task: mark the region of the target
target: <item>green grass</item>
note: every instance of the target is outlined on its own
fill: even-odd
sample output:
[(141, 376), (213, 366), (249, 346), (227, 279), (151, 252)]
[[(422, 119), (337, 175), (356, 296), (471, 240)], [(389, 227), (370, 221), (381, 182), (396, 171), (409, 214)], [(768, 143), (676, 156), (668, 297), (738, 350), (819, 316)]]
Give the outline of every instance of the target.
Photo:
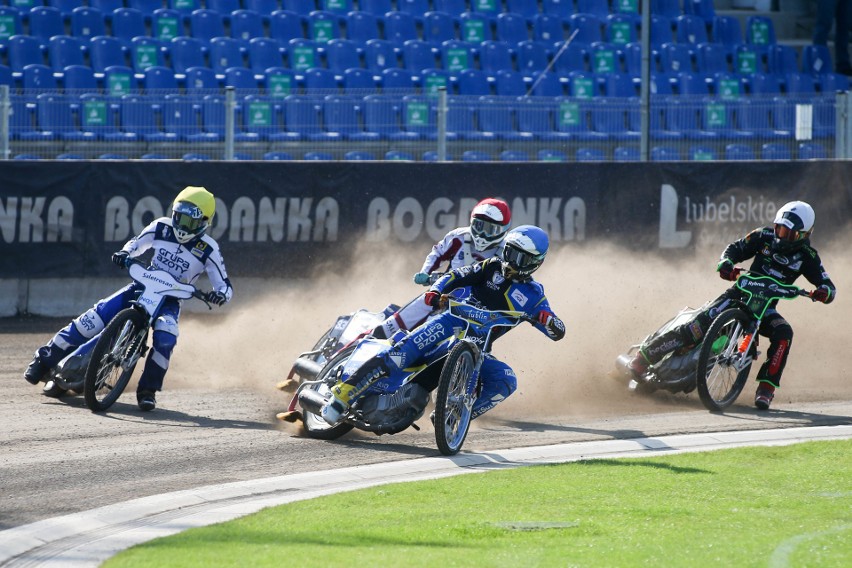
[(629, 459), (585, 461), (458, 476), (440, 480), (389, 485), (275, 507), (226, 523), (192, 530), (139, 545), (114, 557), (104, 565), (110, 568), (141, 566), (234, 567), (327, 566), (377, 567), (680, 566), (852, 567), (852, 441), (846, 440)]

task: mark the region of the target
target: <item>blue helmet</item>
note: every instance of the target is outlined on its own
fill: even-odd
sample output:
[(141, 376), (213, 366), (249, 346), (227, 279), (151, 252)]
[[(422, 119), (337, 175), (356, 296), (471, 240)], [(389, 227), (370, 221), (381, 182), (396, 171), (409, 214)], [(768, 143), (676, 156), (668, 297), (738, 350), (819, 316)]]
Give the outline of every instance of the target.
[(503, 274), (506, 278), (512, 278), (520, 280), (526, 280), (540, 267), (544, 260), (549, 247), (549, 239), (546, 233), (538, 227), (530, 225), (523, 225), (509, 231), (506, 235), (501, 255)]

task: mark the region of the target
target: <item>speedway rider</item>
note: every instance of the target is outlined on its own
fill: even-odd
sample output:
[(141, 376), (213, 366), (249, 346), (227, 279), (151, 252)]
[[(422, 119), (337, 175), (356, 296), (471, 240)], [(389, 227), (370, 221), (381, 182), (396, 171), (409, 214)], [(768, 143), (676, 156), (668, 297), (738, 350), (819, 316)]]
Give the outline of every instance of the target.
[[(161, 217), (153, 221), (112, 256), (112, 262), (124, 270), (128, 259), (138, 257), (150, 249), (154, 251), (149, 267), (166, 271), (183, 283), (193, 284), (205, 270), (214, 289), (207, 294), (206, 301), (221, 306), (232, 298), (232, 289), (217, 242), (205, 233), (215, 213), (215, 197), (203, 187), (188, 186), (174, 199), (171, 217)], [(93, 339), (118, 312), (128, 307), (141, 289), (134, 281), (106, 298), (100, 300), (90, 309), (73, 320), (56, 334), (47, 344), (39, 348), (24, 374), (26, 381), (37, 385), (66, 356), (82, 344), (89, 342), (88, 350), (94, 347)], [(155, 392), (161, 390), (172, 352), (177, 342), (180, 300), (169, 297), (153, 327), (153, 347), (148, 354), (145, 366), (137, 386), (137, 403), (144, 412), (156, 408)]]
[[(827, 304), (833, 301), (837, 290), (822, 265), (819, 255), (810, 244), (809, 238), (813, 230), (815, 215), (811, 206), (805, 202), (794, 201), (786, 204), (778, 210), (773, 226), (756, 229), (741, 239), (729, 244), (722, 254), (717, 270), (722, 279), (736, 282), (741, 270), (734, 264), (753, 258), (749, 271), (770, 276), (786, 284), (792, 284), (801, 275), (817, 287), (811, 294), (812, 300)], [(640, 350), (628, 365), (632, 372), (640, 377), (667, 354), (678, 349), (696, 345), (705, 334), (715, 316), (728, 307), (732, 299), (741, 296), (737, 287), (731, 287), (709, 305), (708, 309), (691, 321), (656, 338), (645, 348)], [(765, 410), (769, 408), (785, 367), (793, 336), (792, 327), (776, 310), (773, 304), (767, 311), (758, 332), (770, 340), (766, 361), (762, 364), (756, 379), (758, 383), (754, 404), (759, 409)]]
[[(453, 270), (434, 283), (424, 295), (424, 304), (436, 308), (441, 303), (442, 295), (460, 287), (470, 286), (470, 300), (490, 310), (514, 310), (524, 312), (534, 320), (533, 325), (553, 340), (561, 340), (565, 334), (564, 324), (551, 310), (541, 284), (532, 279), (532, 274), (543, 264), (549, 245), (547, 234), (538, 227), (526, 225), (507, 232), (500, 256)], [(393, 346), (391, 350), (366, 362), (344, 382), (339, 382), (332, 387), (332, 398), (321, 408), (321, 416), (330, 424), (335, 424), (351, 405), (371, 384), (389, 375), (392, 369), (401, 369), (430, 362), (446, 353), (446, 343), (459, 325), (458, 318), (447, 310), (417, 328)], [(517, 386), (516, 376), (511, 367), (495, 358), (486, 347), (486, 355), (480, 370), (482, 390), (473, 407), (473, 418), (480, 416), (510, 396)], [(507, 330), (501, 330), (491, 336), (492, 342)]]
[[(470, 226), (453, 229), (434, 245), (426, 258), (420, 271), (414, 275), (413, 279), (416, 284), (427, 286), (431, 283), (431, 276), (444, 262), (448, 262), (450, 270), (494, 257), (498, 251), (511, 221), (511, 214), (509, 206), (505, 201), (494, 198), (486, 198), (477, 203), (470, 213)], [(372, 335), (378, 338), (389, 338), (399, 329), (408, 330), (413, 329), (425, 321), (433, 311), (432, 307), (423, 302), (423, 294), (415, 299), (393, 314), (373, 330)]]

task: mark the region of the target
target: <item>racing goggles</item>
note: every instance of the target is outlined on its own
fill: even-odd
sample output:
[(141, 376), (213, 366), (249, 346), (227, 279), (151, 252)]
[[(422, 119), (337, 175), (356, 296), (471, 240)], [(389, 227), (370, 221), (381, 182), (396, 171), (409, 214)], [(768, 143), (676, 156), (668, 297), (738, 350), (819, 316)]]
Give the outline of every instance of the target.
[(779, 240), (791, 242), (796, 242), (808, 237), (808, 233), (787, 227), (788, 226), (778, 223), (780, 224), (775, 224), (775, 235)]
[(191, 233), (197, 233), (204, 225), (204, 218), (202, 210), (196, 206), (186, 202), (182, 202), (175, 205), (172, 216), (174, 228)]
[(540, 264), (540, 255), (533, 255), (527, 252), (512, 246), (505, 246), (502, 255), (502, 259), (508, 266), (522, 273), (535, 268)]
[(484, 219), (474, 218), (471, 223), (471, 230), (475, 235), (491, 239), (501, 236), (505, 231), (505, 226)]

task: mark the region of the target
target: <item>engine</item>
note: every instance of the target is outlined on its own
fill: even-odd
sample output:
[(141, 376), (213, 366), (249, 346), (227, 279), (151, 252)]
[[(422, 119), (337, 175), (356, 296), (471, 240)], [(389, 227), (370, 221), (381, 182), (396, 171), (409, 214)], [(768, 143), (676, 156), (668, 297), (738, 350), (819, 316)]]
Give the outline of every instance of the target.
[(429, 401), (429, 392), (419, 384), (411, 382), (405, 385), (392, 394), (373, 395), (364, 398), (360, 405), (360, 418), (364, 421), (357, 424), (360, 428), (380, 434), (394, 434), (404, 430), (421, 417)]

